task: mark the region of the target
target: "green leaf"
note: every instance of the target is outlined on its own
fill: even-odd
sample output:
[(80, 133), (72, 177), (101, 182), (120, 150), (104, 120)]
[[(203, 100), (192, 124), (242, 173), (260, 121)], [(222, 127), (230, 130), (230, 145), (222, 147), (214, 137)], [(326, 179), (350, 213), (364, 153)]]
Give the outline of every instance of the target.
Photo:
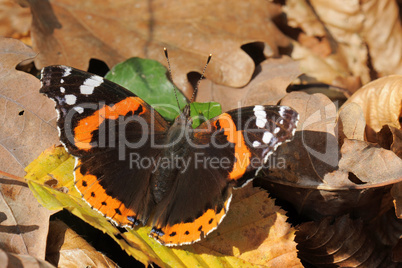
[[(163, 116), (166, 120), (172, 121), (180, 114), (174, 91), (175, 86), (170, 82), (166, 75), (166, 69), (163, 65), (156, 61), (152, 60), (137, 58), (131, 58), (116, 65), (106, 74), (105, 78), (118, 84), (126, 88), (149, 104)], [(187, 104), (187, 99), (180, 91), (176, 90), (179, 103), (182, 108)]]
[(190, 104), (190, 115), (193, 121), (193, 123), (192, 127), (195, 128), (197, 127), (204, 122), (212, 118), (221, 114), (222, 113), (222, 109), (220, 104), (216, 102), (200, 103), (195, 102)]

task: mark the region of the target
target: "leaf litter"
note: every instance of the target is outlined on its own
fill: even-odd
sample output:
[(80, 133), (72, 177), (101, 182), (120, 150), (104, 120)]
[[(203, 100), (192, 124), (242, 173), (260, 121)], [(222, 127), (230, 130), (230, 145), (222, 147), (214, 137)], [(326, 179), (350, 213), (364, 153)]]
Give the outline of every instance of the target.
[[(15, 39), (1, 38), (0, 43), (1, 58), (0, 65), (0, 113), (1, 117), (0, 132), (0, 170), (19, 176), (25, 175), (24, 168), (39, 155), (43, 149), (58, 142), (56, 126), (49, 122), (53, 117), (53, 104), (39, 95), (38, 90), (40, 86), (38, 79), (29, 74), (16, 70), (15, 66), (20, 62), (34, 57), (35, 53), (25, 45)], [(45, 253), (50, 211), (39, 205), (25, 183), (11, 181), (1, 178), (0, 189), (0, 203), (1, 227), (7, 230), (0, 235), (1, 244), (6, 245), (9, 252), (19, 254), (28, 254), (37, 258), (44, 259)]]
[[(399, 245), (401, 208), (401, 123), (401, 103), (400, 76), (393, 76), (374, 79), (387, 74), (401, 74), (400, 47), (400, 22), (395, 1), (335, 3), (328, 4), (321, 1), (288, 1), (283, 5), (255, 1), (246, 8), (236, 1), (209, 8), (209, 3), (193, 1), (166, 6), (161, 3), (152, 4), (153, 35), (146, 31), (150, 14), (144, 1), (128, 8), (118, 1), (111, 6), (87, 3), (73, 4), (65, 0), (48, 2), (48, 10), (28, 0), (33, 13), (32, 35), (34, 49), (40, 54), (35, 57), (37, 67), (61, 63), (87, 70), (90, 59), (96, 58), (111, 66), (134, 55), (156, 59), (165, 64), (161, 47), (167, 46), (171, 56), (174, 82), (187, 96), (191, 94), (190, 72), (201, 73), (206, 54), (215, 54), (201, 85), (197, 100), (220, 102), (224, 111), (239, 106), (258, 104), (280, 104), (292, 106), (300, 113), (300, 123), (294, 141), (280, 147), (269, 160), (270, 166), (259, 179), (267, 190), (277, 198), (291, 202), (299, 215), (287, 220), (299, 223), (294, 240), (294, 230), (287, 222), (283, 212), (274, 206), (257, 209), (259, 204), (273, 204), (264, 191), (253, 189), (260, 198), (252, 202), (249, 206), (266, 213), (268, 219), (275, 219), (275, 223), (261, 227), (256, 219), (243, 227), (229, 217), (221, 224), (249, 239), (252, 233), (257, 239), (237, 245), (235, 232), (219, 234), (219, 229), (203, 242), (182, 248), (169, 249), (146, 242), (146, 231), (120, 233), (104, 219), (70, 200), (75, 194), (68, 177), (69, 158), (53, 162), (54, 170), (42, 162), (29, 176), (40, 178), (45, 187), (29, 182), (31, 187), (42, 202), (57, 210), (65, 206), (72, 208), (72, 212), (113, 236), (119, 234), (125, 239), (116, 239), (123, 248), (145, 264), (153, 262), (161, 266), (197, 264), (203, 265), (234, 264), (278, 265), (284, 259), (289, 264), (299, 265), (299, 259), (314, 265), (346, 266), (382, 264), (392, 266), (401, 253)], [(3, 125), (2, 170), (18, 175), (39, 153), (53, 144), (58, 144), (53, 104), (43, 104), (48, 100), (39, 95), (24, 95), (28, 84), (38, 92), (38, 81), (31, 76), (31, 81), (8, 75), (1, 85), (14, 86), (22, 91), (7, 90), (3, 95), (13, 102), (3, 102), (3, 114), (11, 114)], [(321, 94), (288, 93), (288, 85), (299, 76), (297, 84), (321, 82), (343, 87), (350, 92), (359, 91), (345, 104)], [(242, 51), (239, 47), (248, 44), (269, 60), (259, 62)], [(33, 55), (21, 57), (8, 52), (13, 59), (3, 70), (15, 72), (14, 66)], [(2, 180), (3, 196), (19, 196), (20, 192), (10, 192)], [(20, 48), (19, 44), (3, 42), (2, 50), (7, 51), (9, 47)], [(29, 119), (30, 124), (21, 126), (16, 114)], [(285, 167), (275, 166), (275, 159), (286, 159)], [(328, 237), (313, 235), (320, 231), (334, 236), (328, 242)], [(239, 201), (239, 212), (248, 201), (248, 197)], [(244, 17), (251, 12), (256, 15), (245, 23)], [(365, 240), (370, 249), (363, 252), (362, 244)], [(213, 14), (204, 20), (199, 20), (204, 14)], [(261, 262), (268, 255), (276, 258)], [(300, 253), (296, 257), (295, 240)], [(273, 241), (280, 241), (280, 246), (272, 245)], [(142, 14), (133, 19), (132, 14)], [(42, 119), (37, 123), (35, 115)], [(361, 84), (367, 85), (357, 91)]]

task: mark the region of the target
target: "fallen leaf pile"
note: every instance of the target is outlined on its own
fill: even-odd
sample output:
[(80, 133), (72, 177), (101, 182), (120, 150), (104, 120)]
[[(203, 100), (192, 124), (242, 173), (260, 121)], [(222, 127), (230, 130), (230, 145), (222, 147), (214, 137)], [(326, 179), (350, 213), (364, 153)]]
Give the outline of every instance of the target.
[[(400, 12), (402, 1), (390, 0), (345, 1), (301, 0), (271, 1), (256, 0), (250, 1), (116, 1), (110, 2), (61, 0), (39, 1), (10, 1), (0, 0), (0, 34), (6, 37), (0, 38), (0, 171), (0, 208), (0, 267), (78, 267), (131, 267), (133, 263), (124, 263), (121, 256), (126, 253), (141, 266), (150, 264), (167, 267), (398, 267), (402, 264), (402, 32)], [(145, 87), (143, 98), (175, 100), (170, 93), (156, 94), (145, 77), (155, 76), (154, 85), (163, 89), (173, 87), (160, 64), (167, 66), (163, 47), (168, 48), (173, 82), (185, 95), (179, 97), (181, 103), (191, 96), (203, 71), (208, 55), (212, 53), (212, 58), (198, 87), (196, 102), (219, 102), (223, 111), (251, 105), (287, 105), (296, 110), (300, 117), (294, 140), (278, 147), (252, 184), (236, 191), (228, 214), (217, 230), (198, 243), (179, 247), (164, 247), (148, 236), (150, 226), (127, 229), (117, 228), (82, 200), (74, 185), (73, 174), (74, 160), (60, 145), (56, 123), (57, 116), (52, 101), (39, 93), (40, 83), (38, 77), (40, 69), (48, 65), (61, 64), (104, 75), (103, 69), (112, 69), (107, 78), (113, 79), (114, 71), (120, 68), (117, 64), (135, 57), (149, 59), (141, 70), (129, 70), (140, 79), (118, 81), (126, 86)], [(123, 250), (116, 253), (98, 251), (98, 245), (84, 241), (89, 232), (80, 235), (57, 219), (63, 209), (68, 210), (76, 222), (80, 219), (103, 232)], [(18, 181), (14, 176), (26, 178)]]

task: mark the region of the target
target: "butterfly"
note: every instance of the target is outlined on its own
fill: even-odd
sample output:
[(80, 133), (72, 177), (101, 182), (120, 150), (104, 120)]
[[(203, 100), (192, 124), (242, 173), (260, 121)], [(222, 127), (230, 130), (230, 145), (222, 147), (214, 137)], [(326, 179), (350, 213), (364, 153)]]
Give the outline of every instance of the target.
[(153, 108), (142, 99), (126, 89), (99, 76), (65, 66), (50, 66), (42, 69), (40, 92), (55, 101), (58, 115), (57, 124), (61, 142), (69, 153), (76, 158), (74, 173), (75, 185), (85, 201), (94, 209), (98, 211), (118, 226), (131, 228), (139, 224), (149, 224), (153, 227), (149, 235), (164, 245), (171, 246), (195, 243), (217, 228), (229, 210), (233, 189), (241, 187), (254, 178), (269, 157), (279, 145), (292, 139), (296, 130), (298, 113), (288, 106), (268, 106), (256, 105), (232, 110), (205, 121), (197, 127), (193, 128), (188, 104), (173, 123), (168, 122)]

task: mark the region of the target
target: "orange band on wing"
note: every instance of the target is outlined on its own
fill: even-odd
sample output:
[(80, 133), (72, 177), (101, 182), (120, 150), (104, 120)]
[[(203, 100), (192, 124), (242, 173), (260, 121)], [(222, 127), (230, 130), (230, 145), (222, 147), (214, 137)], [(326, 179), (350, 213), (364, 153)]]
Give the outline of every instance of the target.
[(236, 161), (232, 170), (229, 174), (229, 179), (238, 179), (243, 176), (246, 170), (250, 163), (251, 153), (245, 143), (242, 131), (237, 131), (236, 125), (233, 121), (232, 117), (226, 113), (222, 113), (214, 123), (215, 127), (218, 128), (218, 123), (223, 130), (224, 128), (224, 135), (228, 137), (228, 141), (235, 144), (235, 153)]
[(137, 224), (136, 213), (130, 209), (125, 207), (125, 205), (120, 201), (114, 198), (107, 195), (105, 190), (99, 183), (97, 177), (91, 174), (82, 175), (79, 165), (82, 163), (78, 162), (78, 167), (75, 171), (75, 176), (76, 188), (81, 192), (82, 196), (92, 207), (100, 212), (105, 216), (110, 218), (114, 221), (121, 226), (132, 226)]
[(92, 132), (98, 129), (104, 120), (108, 119), (117, 120), (120, 116), (124, 116), (131, 112), (134, 114), (139, 108), (141, 105), (143, 110), (140, 115), (146, 112), (145, 105), (142, 105), (143, 101), (137, 97), (129, 97), (111, 106), (105, 106), (97, 111), (92, 115), (80, 120), (78, 125), (74, 129), (74, 142), (76, 147), (82, 150), (87, 151), (92, 148), (91, 142), (93, 137)]
[(231, 197), (224, 203), (224, 207), (218, 212), (213, 209), (209, 209), (203, 214), (198, 218), (196, 218), (193, 222), (181, 223), (170, 226), (168, 225), (165, 227), (159, 226), (155, 226), (150, 234), (154, 238), (158, 240), (161, 244), (169, 246), (181, 245), (186, 244), (190, 244), (198, 241), (216, 228), (222, 220), (226, 214)]

